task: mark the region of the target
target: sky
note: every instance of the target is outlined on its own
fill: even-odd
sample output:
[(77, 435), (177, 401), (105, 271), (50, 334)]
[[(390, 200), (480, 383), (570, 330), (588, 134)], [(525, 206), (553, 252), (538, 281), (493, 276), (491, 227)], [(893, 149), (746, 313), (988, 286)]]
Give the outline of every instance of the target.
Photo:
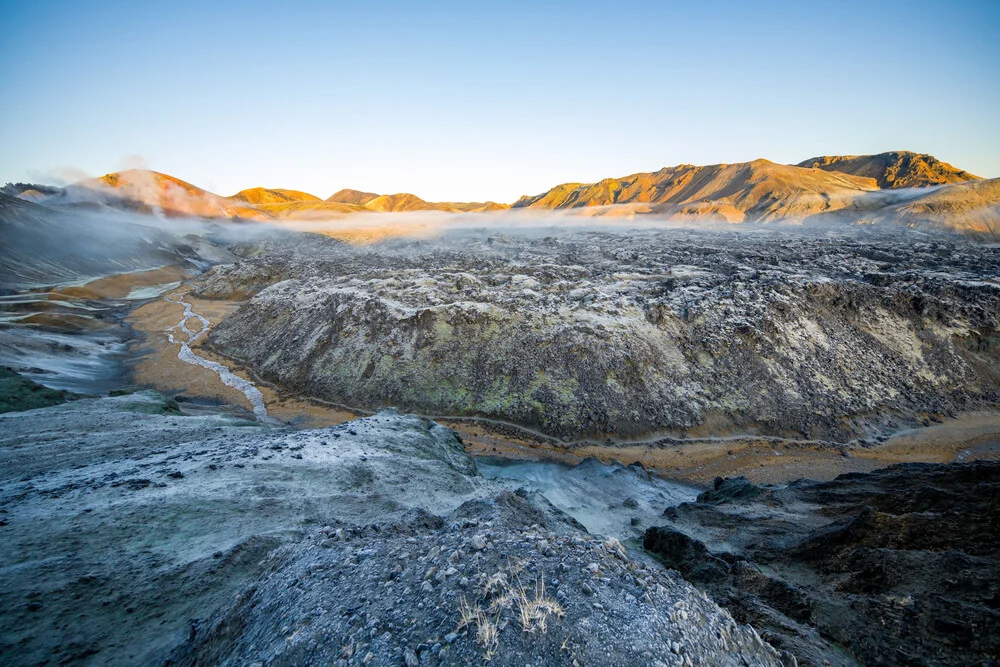
[(384, 193), (411, 192), (432, 201), (511, 201), (565, 182), (588, 182), (682, 163), (711, 164), (764, 158), (788, 164), (823, 154), (861, 154), (906, 149), (930, 154), (981, 176), (1000, 178), (1000, 4), (997, 0), (940, 2), (805, 1), (785, 2), (467, 2), (212, 2), (0, 1), (0, 181), (68, 182), (131, 167), (154, 168), (223, 195), (254, 186), (300, 189), (325, 198), (343, 187)]

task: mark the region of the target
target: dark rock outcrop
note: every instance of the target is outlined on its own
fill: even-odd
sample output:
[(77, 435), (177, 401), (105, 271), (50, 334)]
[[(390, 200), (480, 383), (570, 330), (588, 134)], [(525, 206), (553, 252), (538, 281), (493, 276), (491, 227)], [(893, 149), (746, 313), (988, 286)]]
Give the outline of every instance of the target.
[(1000, 462), (988, 461), (963, 464), (902, 464), (868, 474), (847, 474), (825, 484), (799, 480), (784, 487), (756, 487), (742, 480), (717, 480), (716, 487), (693, 502), (666, 511), (670, 524), (646, 530), (643, 547), (708, 592), (740, 620), (754, 624), (771, 644), (796, 656), (800, 664), (857, 664), (916, 665), (995, 664), (1000, 652)]
[(736, 500), (747, 500), (755, 498), (760, 495), (763, 489), (752, 483), (747, 477), (727, 478), (716, 477), (714, 481), (713, 488), (700, 494), (697, 498), (698, 502), (709, 503), (723, 503)]

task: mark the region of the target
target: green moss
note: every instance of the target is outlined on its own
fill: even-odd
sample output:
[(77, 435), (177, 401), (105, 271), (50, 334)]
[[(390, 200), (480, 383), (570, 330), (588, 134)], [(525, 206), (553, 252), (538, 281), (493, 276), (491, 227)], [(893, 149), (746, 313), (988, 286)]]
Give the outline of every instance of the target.
[(158, 400), (141, 400), (127, 403), (124, 407), (127, 411), (145, 414), (170, 415), (180, 415), (181, 411), (178, 402), (172, 397), (161, 396)]
[(69, 391), (51, 389), (20, 375), (8, 367), (0, 367), (0, 413), (15, 411), (22, 411), (53, 406), (81, 397)]

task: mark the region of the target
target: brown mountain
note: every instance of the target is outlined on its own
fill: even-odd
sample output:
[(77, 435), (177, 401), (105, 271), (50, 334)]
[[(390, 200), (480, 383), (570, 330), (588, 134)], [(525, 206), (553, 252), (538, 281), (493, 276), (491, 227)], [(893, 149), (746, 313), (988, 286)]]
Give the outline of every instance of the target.
[(881, 189), (889, 189), (950, 184), (981, 179), (979, 177), (941, 161), (931, 155), (914, 153), (910, 151), (894, 151), (873, 155), (849, 156), (821, 156), (801, 162), (796, 166), (808, 168), (817, 168), (833, 172), (838, 172), (875, 179)]
[(321, 201), (319, 197), (300, 191), (285, 189), (271, 189), (260, 187), (240, 191), (228, 199), (230, 199), (255, 205), (264, 204), (277, 204), (289, 202), (312, 201)]
[(415, 195), (408, 193), (401, 193), (390, 195), (380, 195), (364, 204), (365, 208), (372, 211), (383, 212), (400, 212), (426, 210), (447, 210), (439, 207), (439, 205), (428, 202)]
[(609, 178), (593, 184), (565, 183), (539, 195), (522, 197), (512, 208), (562, 209), (628, 204), (635, 213), (651, 212), (674, 215), (719, 218), (732, 222), (773, 220), (781, 218), (799, 218), (823, 211), (845, 207), (860, 194), (879, 189), (874, 179), (779, 164), (761, 159), (753, 162), (704, 166), (680, 165), (649, 173), (639, 173), (620, 178)]
[(390, 195), (381, 195), (374, 193), (350, 189), (343, 189), (331, 196), (326, 201), (359, 206), (366, 210), (380, 212), (400, 212), (430, 210), (453, 212), (485, 212), (509, 209), (509, 206), (492, 202), (428, 202), (417, 196), (409, 193), (401, 193)]
[[(622, 216), (653, 214), (704, 221), (765, 222), (787, 219), (812, 222), (881, 223), (944, 228), (975, 235), (996, 236), (1000, 227), (1000, 186), (997, 179), (984, 180), (925, 155), (902, 152), (869, 156), (816, 158), (797, 165), (780, 165), (763, 159), (745, 163), (699, 166), (681, 165), (588, 184), (566, 183), (538, 195), (521, 197), (512, 207), (491, 202), (429, 202), (409, 193), (384, 195), (345, 188), (324, 201), (308, 193), (285, 189), (251, 188), (225, 198), (174, 177), (154, 171), (132, 170), (109, 174), (48, 193), (39, 190), (39, 201), (47, 205), (105, 207), (164, 215), (244, 220), (321, 222), (363, 212), (395, 213), (413, 211), (484, 212), (515, 208), (546, 210), (567, 208), (581, 215)], [(901, 189), (916, 184), (935, 184), (948, 179), (961, 181), (924, 192)], [(856, 175), (839, 169), (859, 171)]]
[(271, 218), (254, 207), (215, 194), (169, 175), (149, 170), (129, 170), (107, 174), (98, 178), (85, 180), (67, 188), (66, 198), (69, 202), (102, 203), (117, 208), (151, 212), (170, 217), (191, 216), (209, 218), (267, 220)]
[(360, 212), (400, 212), (415, 211), (476, 212), (504, 209), (508, 206), (488, 202), (454, 203), (432, 203), (408, 193), (385, 195), (346, 189), (339, 191), (324, 201), (311, 194), (295, 190), (257, 187), (243, 190), (230, 197), (223, 197), (166, 174), (144, 170), (127, 170), (80, 182), (68, 188), (55, 198), (47, 198), (45, 203), (78, 206), (102, 205), (136, 212), (162, 214), (168, 217), (192, 216), (196, 217), (269, 221), (292, 220), (320, 220)]
[(462, 212), (493, 212), (511, 209), (510, 205), (489, 201), (485, 202), (443, 202), (438, 204), (446, 209)]
[(361, 206), (379, 197), (378, 194), (351, 189), (343, 189), (329, 197), (326, 201), (357, 205)]
[(357, 205), (328, 201), (288, 201), (256, 205), (258, 209), (274, 217), (278, 220), (319, 220), (342, 217), (348, 214), (366, 211), (367, 209)]

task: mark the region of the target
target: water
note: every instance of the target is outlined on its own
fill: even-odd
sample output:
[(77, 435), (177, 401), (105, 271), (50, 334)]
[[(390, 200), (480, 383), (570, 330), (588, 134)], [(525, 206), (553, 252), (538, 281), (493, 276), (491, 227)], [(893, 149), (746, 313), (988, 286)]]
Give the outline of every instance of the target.
[[(210, 370), (219, 375), (221, 381), (227, 386), (234, 388), (243, 393), (252, 406), (254, 414), (263, 422), (269, 422), (263, 396), (253, 383), (236, 375), (225, 366), (216, 362), (203, 358), (192, 351), (190, 345), (208, 331), (210, 324), (208, 319), (192, 310), (192, 305), (178, 297), (172, 298), (165, 296), (164, 300), (173, 303), (181, 304), (184, 308), (182, 319), (175, 325), (165, 331), (171, 343), (179, 344), (178, 358), (187, 363), (200, 366)], [(200, 320), (201, 326), (197, 333), (187, 327), (187, 322), (192, 319)], [(176, 339), (172, 333), (179, 328), (187, 337), (186, 341)]]
[(125, 332), (117, 327), (101, 332), (64, 333), (31, 326), (16, 326), (0, 327), (0, 365), (11, 367), (23, 375), (47, 387), (84, 394), (104, 394), (125, 385), (126, 370), (124, 363), (127, 352)]

